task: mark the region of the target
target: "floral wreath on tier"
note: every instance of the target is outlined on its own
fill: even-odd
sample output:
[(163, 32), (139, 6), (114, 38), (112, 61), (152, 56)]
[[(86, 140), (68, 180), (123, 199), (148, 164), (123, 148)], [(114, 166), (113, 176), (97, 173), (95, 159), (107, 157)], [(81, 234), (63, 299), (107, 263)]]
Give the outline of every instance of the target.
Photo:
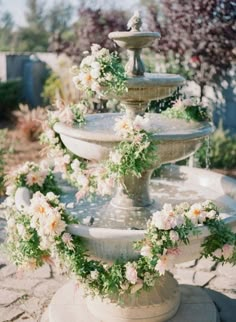
[[(173, 266), (175, 259), (179, 254), (179, 247), (180, 243), (188, 244), (191, 234), (199, 234), (199, 225), (205, 225), (211, 233), (202, 244), (201, 256), (210, 257), (218, 263), (227, 263), (236, 264), (236, 236), (220, 218), (218, 209), (212, 201), (207, 201), (191, 205), (186, 202), (178, 205), (165, 204), (162, 209), (153, 213), (152, 217), (148, 222), (144, 239), (133, 244), (134, 248), (137, 252), (137, 259), (132, 261), (118, 260), (112, 264), (90, 258), (79, 236), (71, 235), (68, 230), (70, 224), (74, 224), (79, 222), (70, 214), (66, 204), (60, 202), (60, 191), (54, 172), (61, 171), (63, 177), (78, 189), (77, 200), (98, 193), (102, 195), (111, 194), (115, 182), (128, 173), (138, 176), (151, 164), (158, 145), (152, 141), (152, 134), (148, 130), (149, 121), (148, 114), (144, 116), (137, 116), (133, 121), (126, 116), (117, 119), (114, 130), (122, 139), (118, 145), (110, 154), (109, 158), (103, 165), (97, 166), (70, 153), (63, 144), (58, 134), (54, 132), (53, 125), (59, 121), (81, 124), (85, 123), (86, 102), (67, 106), (59, 101), (57, 110), (49, 111), (49, 116), (41, 142), (49, 144), (48, 154), (56, 161), (54, 165), (50, 166), (44, 161), (39, 164), (28, 162), (18, 169), (8, 177), (7, 198), (3, 204), (6, 208), (7, 232), (6, 248), (13, 262), (22, 269), (35, 269), (47, 262), (54, 263), (65, 271), (75, 276), (85, 287), (89, 293), (107, 296), (128, 293), (133, 294), (143, 289), (147, 290), (154, 285), (157, 279)], [(126, 76), (116, 55), (111, 53), (97, 46), (93, 46), (91, 55), (86, 57), (79, 68), (72, 68), (76, 75), (74, 81), (80, 89), (90, 87), (89, 94), (101, 91), (109, 81), (108, 91), (125, 91)], [(164, 113), (167, 117), (184, 118), (189, 121), (194, 120), (202, 121), (208, 119), (205, 108), (193, 100), (179, 100)], [(19, 188), (27, 188), (31, 195), (28, 205), (19, 205), (17, 201), (17, 193)], [(93, 82), (97, 82), (97, 86), (89, 87)]]

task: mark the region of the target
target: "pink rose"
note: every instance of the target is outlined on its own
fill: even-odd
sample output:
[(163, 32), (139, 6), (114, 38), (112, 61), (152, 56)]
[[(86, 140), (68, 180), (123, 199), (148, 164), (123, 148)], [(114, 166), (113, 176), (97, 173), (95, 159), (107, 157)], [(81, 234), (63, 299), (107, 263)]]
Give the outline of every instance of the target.
[(132, 284), (136, 284), (137, 280), (138, 280), (137, 271), (134, 265), (128, 262), (126, 265), (126, 271), (125, 275), (127, 280)]

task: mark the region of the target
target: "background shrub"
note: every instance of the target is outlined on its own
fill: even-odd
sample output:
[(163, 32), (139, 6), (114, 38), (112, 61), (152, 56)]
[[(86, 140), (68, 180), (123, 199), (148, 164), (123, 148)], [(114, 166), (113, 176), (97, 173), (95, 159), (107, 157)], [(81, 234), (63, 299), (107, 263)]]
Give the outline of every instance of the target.
[(201, 148), (196, 152), (195, 157), (196, 163), (201, 167), (205, 168), (208, 162), (209, 168), (230, 169), (236, 169), (236, 135), (232, 136), (226, 131), (225, 132), (222, 128), (218, 128), (215, 132), (210, 138), (209, 145), (207, 141), (203, 144)]
[(6, 139), (7, 131), (5, 128), (4, 130), (0, 130), (0, 196), (2, 196), (3, 195), (5, 190), (4, 187), (4, 179), (5, 171), (4, 173), (5, 163), (5, 157), (7, 152), (6, 143)]
[(22, 81), (19, 79), (15, 80), (11, 80), (6, 82), (0, 82), (0, 113), (1, 119), (3, 118), (7, 119), (10, 115), (12, 110), (16, 108), (21, 101), (22, 103)]

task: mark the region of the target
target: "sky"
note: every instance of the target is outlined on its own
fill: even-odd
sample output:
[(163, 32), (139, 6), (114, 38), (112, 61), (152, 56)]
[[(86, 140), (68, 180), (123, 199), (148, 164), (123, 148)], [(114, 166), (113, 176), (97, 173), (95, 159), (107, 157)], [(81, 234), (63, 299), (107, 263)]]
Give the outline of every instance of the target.
[[(24, 15), (26, 8), (26, 4), (27, 0), (0, 0), (0, 4), (1, 11), (9, 11), (12, 15), (16, 25), (19, 26), (24, 26), (25, 24), (25, 20)], [(116, 6), (118, 8), (127, 9), (131, 9), (135, 7), (135, 4), (137, 4), (138, 0), (99, 0), (98, 2), (104, 5), (109, 3)], [(64, 0), (64, 2), (67, 2), (71, 4), (76, 7), (76, 6), (79, 2), (79, 0)], [(60, 1), (58, 0), (45, 0), (46, 4), (50, 7), (53, 3)], [(76, 9), (75, 12), (76, 14)]]

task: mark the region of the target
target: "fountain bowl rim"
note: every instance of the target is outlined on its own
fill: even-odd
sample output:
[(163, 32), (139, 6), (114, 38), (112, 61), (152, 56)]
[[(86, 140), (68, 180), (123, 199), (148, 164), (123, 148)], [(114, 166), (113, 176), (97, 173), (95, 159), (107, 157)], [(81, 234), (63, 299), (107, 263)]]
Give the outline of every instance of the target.
[(136, 37), (134, 38), (138, 38), (149, 37), (154, 39), (156, 38), (160, 39), (161, 38), (161, 34), (158, 32), (140, 31), (115, 31), (109, 33), (108, 36), (110, 39), (121, 40)]
[[(116, 134), (108, 133), (103, 133), (98, 131), (94, 132), (90, 132), (90, 131), (79, 127), (67, 125), (61, 122), (57, 122), (54, 126), (54, 130), (58, 133), (63, 135), (69, 137), (80, 140), (84, 140), (90, 142), (100, 142), (115, 143), (120, 142), (124, 139)], [(215, 129), (214, 125), (210, 122), (194, 122), (200, 125), (198, 128), (187, 130), (183, 133), (157, 133), (159, 132), (153, 133), (153, 140), (158, 142), (159, 141), (175, 141), (192, 140), (206, 137), (213, 133)], [(117, 113), (107, 113), (103, 115), (99, 114), (99, 117), (109, 114), (109, 116), (116, 115), (118, 119), (123, 114)], [(91, 114), (86, 117), (98, 117), (98, 115), (94, 114)]]

